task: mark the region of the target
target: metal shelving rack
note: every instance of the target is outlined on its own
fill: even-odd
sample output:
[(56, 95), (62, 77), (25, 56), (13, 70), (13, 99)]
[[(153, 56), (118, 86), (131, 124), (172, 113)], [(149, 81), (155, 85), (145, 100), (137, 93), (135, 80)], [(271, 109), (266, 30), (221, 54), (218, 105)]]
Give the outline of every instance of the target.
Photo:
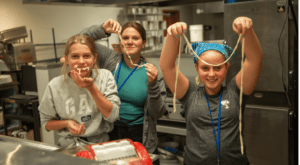
[[(55, 32), (53, 27), (52, 29), (53, 43), (48, 43), (38, 44), (34, 44), (36, 48), (39, 47), (43, 46), (47, 46), (51, 47), (53, 46), (55, 58), (53, 59), (42, 60), (36, 61), (37, 63), (46, 62), (58, 62), (60, 61), (58, 55), (57, 50), (57, 46), (61, 46), (61, 45), (63, 46), (67, 43), (56, 43), (55, 38)], [(107, 42), (107, 47), (109, 47), (109, 40), (107, 36), (105, 39), (97, 40), (97, 42)], [(31, 29), (30, 31), (30, 34), (31, 42), (33, 42), (32, 33)]]

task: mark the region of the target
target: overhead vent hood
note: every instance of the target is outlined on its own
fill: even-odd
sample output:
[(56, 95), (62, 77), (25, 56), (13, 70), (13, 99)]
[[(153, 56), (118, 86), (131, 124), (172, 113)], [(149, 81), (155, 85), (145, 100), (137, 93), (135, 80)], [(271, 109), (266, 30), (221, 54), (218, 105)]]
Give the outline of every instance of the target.
[(23, 4), (35, 4), (56, 5), (78, 5), (99, 6), (113, 6), (117, 7), (130, 6), (155, 6), (159, 7), (170, 6), (187, 5), (199, 3), (210, 2), (221, 1), (223, 0), (23, 0)]

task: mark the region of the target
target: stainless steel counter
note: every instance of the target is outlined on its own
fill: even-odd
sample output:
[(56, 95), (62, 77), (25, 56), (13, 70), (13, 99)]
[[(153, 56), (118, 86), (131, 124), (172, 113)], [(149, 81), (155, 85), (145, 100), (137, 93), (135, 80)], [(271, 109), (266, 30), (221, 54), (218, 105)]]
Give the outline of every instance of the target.
[[(44, 143), (35, 141), (28, 140), (12, 137), (0, 135), (0, 144), (1, 148), (0, 153), (0, 164), (3, 165), (55, 165), (64, 165), (68, 164), (77, 165), (89, 164), (90, 165), (105, 165), (108, 163), (100, 163), (96, 161), (71, 156), (63, 154), (59, 152), (54, 151), (60, 148), (57, 146)], [(159, 156), (154, 154), (149, 154), (152, 162), (159, 158)]]
[(100, 163), (92, 160), (88, 160), (63, 154), (53, 151), (59, 148), (51, 145), (48, 145), (38, 142), (27, 140), (16, 138), (0, 135), (0, 144), (1, 148), (0, 155), (0, 164), (5, 165), (39, 165), (43, 164), (44, 165), (67, 165), (65, 164), (80, 165), (86, 164), (93, 165), (100, 165)]

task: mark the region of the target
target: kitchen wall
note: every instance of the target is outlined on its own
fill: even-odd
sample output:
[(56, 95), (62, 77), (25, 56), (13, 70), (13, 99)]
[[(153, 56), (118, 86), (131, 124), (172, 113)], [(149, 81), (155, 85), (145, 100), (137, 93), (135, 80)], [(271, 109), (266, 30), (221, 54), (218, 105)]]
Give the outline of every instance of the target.
[[(55, 34), (55, 39), (56, 43), (65, 43), (69, 37), (92, 25), (101, 24), (110, 18), (117, 20), (120, 13), (123, 9), (122, 7), (104, 7), (82, 6), (51, 5), (31, 4), (23, 4), (22, 0), (0, 0), (0, 31), (20, 26), (26, 26), (29, 35), (31, 29), (32, 31), (33, 40), (34, 44), (53, 44), (52, 28), (54, 28)], [(184, 5), (180, 6), (162, 7), (163, 9), (170, 10), (180, 10), (180, 21), (186, 22), (188, 25), (197, 24), (211, 25), (221, 22), (222, 15), (214, 15), (209, 17), (215, 17), (219, 20), (212, 22), (212, 20), (206, 18), (207, 14), (203, 15), (196, 14), (196, 5)], [(45, 49), (36, 47), (37, 53), (37, 60), (52, 59), (55, 57), (53, 47), (49, 46), (50, 48)], [(192, 66), (190, 67), (181, 67), (182, 72), (188, 74), (186, 75), (194, 77), (196, 73), (193, 65), (186, 65), (181, 66)], [(159, 66), (159, 55), (153, 56), (150, 55), (146, 57), (150, 63), (155, 64), (161, 73)], [(113, 34), (109, 39), (110, 46), (114, 43), (119, 43), (117, 35)], [(57, 46), (58, 57), (63, 57), (64, 46)], [(185, 56), (182, 62), (187, 61), (188, 64), (192, 60), (192, 56)], [(186, 37), (190, 38), (189, 30), (187, 30)], [(26, 42), (30, 42), (30, 36), (26, 38)], [(184, 38), (182, 41), (182, 46), (186, 44)], [(102, 44), (107, 45), (106, 42), (99, 42)], [(224, 38), (221, 34), (219, 38)]]
[[(84, 28), (96, 24), (100, 24), (110, 18), (115, 19), (117, 18), (117, 13), (123, 8), (109, 7), (102, 7), (80, 6), (49, 5), (27, 4), (23, 4), (22, 0), (0, 0), (0, 31), (12, 28), (19, 26), (26, 26), (28, 33), (31, 29), (33, 33), (33, 40), (36, 44), (41, 43), (53, 43), (52, 34), (52, 28), (56, 29), (55, 30), (55, 34), (56, 42), (64, 42), (71, 36), (82, 30)], [(30, 41), (29, 36), (26, 40)], [(113, 39), (112, 42), (116, 42)]]
[[(54, 28), (55, 34), (55, 39), (56, 43), (65, 43), (69, 37), (92, 25), (101, 24), (110, 18), (117, 20), (117, 18), (122, 9), (121, 7), (104, 7), (82, 6), (51, 5), (31, 4), (23, 4), (22, 0), (0, 0), (0, 31), (13, 28), (20, 26), (26, 26), (29, 35), (31, 29), (34, 44), (52, 44), (53, 42), (52, 28)], [(193, 22), (192, 11), (192, 5), (187, 5), (185, 6), (167, 7), (163, 9), (180, 10), (180, 20), (189, 24)], [(37, 49), (37, 60), (42, 60), (46, 58), (54, 58), (54, 50), (41, 50)], [(112, 43), (119, 43), (117, 35), (113, 35), (109, 38), (110, 48)], [(58, 57), (63, 56), (63, 46), (58, 47)], [(25, 41), (30, 43), (30, 36), (28, 36)], [(99, 42), (102, 44), (107, 45), (106, 42)], [(189, 36), (188, 32), (187, 36)]]
[[(55, 39), (56, 43), (65, 43), (69, 37), (79, 32), (85, 28), (95, 24), (101, 24), (107, 20), (107, 19), (111, 18), (116, 20), (119, 12), (123, 8), (111, 7), (103, 7), (81, 6), (50, 5), (28, 4), (23, 4), (22, 0), (0, 0), (0, 31), (20, 26), (26, 26), (29, 35), (29, 30), (33, 30), (32, 31), (33, 40), (34, 44), (53, 44), (52, 28), (54, 28), (55, 34)], [(109, 39), (109, 43), (115, 43), (119, 41), (117, 35), (112, 35)], [(54, 52), (50, 53), (46, 51), (47, 56), (53, 56), (54, 59)], [(26, 37), (26, 42), (30, 42), (30, 36)], [(58, 58), (64, 54), (58, 53)], [(106, 45), (106, 42), (100, 42)], [(36, 58), (39, 60), (39, 57)]]
[[(104, 7), (82, 6), (51, 5), (29, 4), (23, 4), (22, 0), (0, 0), (0, 31), (20, 26), (26, 26), (29, 35), (31, 29), (34, 44), (53, 44), (52, 28), (54, 28), (55, 34), (55, 39), (56, 43), (65, 43), (69, 37), (92, 25), (101, 24), (110, 18), (117, 20), (118, 16), (123, 9), (122, 7)], [(163, 9), (172, 10), (180, 10), (180, 21), (185, 21), (188, 25), (193, 24), (194, 19), (193, 18), (193, 5), (186, 5), (182, 6), (163, 7)], [(37, 60), (55, 59), (53, 46), (44, 47), (36, 46), (37, 56)], [(152, 57), (151, 55), (146, 57), (150, 63), (152, 63), (156, 65), (160, 73), (159, 62), (159, 56)], [(57, 57), (63, 57), (64, 46), (57, 45)], [(113, 34), (109, 39), (110, 46), (114, 43), (119, 43), (117, 35)], [(190, 74), (192, 68), (182, 68), (184, 72)], [(30, 43), (30, 36), (28, 36), (25, 41)], [(186, 35), (189, 39), (189, 29)], [(99, 42), (102, 44), (107, 45), (106, 42)], [(184, 60), (190, 61), (187, 56)], [(186, 43), (182, 40), (182, 46)]]

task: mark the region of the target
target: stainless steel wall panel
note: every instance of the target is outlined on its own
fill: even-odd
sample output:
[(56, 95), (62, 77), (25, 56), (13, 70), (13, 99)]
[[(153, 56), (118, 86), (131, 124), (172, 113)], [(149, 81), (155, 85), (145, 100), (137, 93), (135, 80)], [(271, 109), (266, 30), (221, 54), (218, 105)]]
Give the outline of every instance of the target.
[[(261, 73), (255, 90), (261, 91), (265, 91), (284, 92), (283, 83), (287, 86), (288, 52), (288, 21), (286, 20), (288, 15), (287, 12), (288, 6), (287, 1), (279, 1), (284, 3), (280, 3), (284, 5), (285, 12), (278, 12), (278, 0), (271, 0), (267, 1), (259, 1), (241, 2), (233, 4), (224, 4), (224, 36), (229, 46), (234, 47), (237, 41), (238, 36), (232, 29), (232, 24), (235, 18), (242, 16), (250, 17), (253, 21), (253, 28), (256, 33), (261, 45), (263, 53), (263, 63)], [(240, 69), (241, 57), (241, 44), (236, 51), (236, 55), (229, 61), (231, 65), (227, 77), (227, 83), (237, 74)], [(282, 72), (284, 74), (282, 77)]]
[(259, 106), (255, 105), (247, 105), (244, 114), (244, 129), (243, 127), (244, 135), (244, 142), (246, 146), (245, 150), (251, 165), (289, 165), (288, 152), (288, 126), (289, 120), (288, 116), (289, 112), (289, 108), (285, 107)]

